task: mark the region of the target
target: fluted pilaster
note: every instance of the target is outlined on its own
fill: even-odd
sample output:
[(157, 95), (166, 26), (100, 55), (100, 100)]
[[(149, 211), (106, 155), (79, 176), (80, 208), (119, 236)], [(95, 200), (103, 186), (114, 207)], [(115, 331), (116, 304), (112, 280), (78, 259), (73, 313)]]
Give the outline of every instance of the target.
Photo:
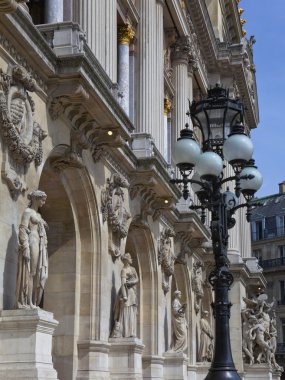
[(80, 24), (82, 28), (86, 33), (87, 42), (92, 51), (114, 83), (117, 81), (117, 30), (116, 7), (116, 0), (74, 0), (73, 9), (73, 19)]
[(164, 128), (164, 67), (163, 40), (163, 10), (164, 0), (156, 0), (156, 65), (156, 75), (155, 79), (156, 81), (155, 86), (156, 90), (155, 105), (155, 112), (154, 119), (156, 124), (155, 125), (153, 133), (156, 145), (159, 150), (166, 159), (167, 155), (164, 154), (165, 146), (165, 140), (167, 143), (167, 129)]
[(187, 37), (181, 37), (173, 46), (172, 54), (173, 68), (173, 79), (175, 91), (174, 99), (173, 126), (173, 134), (172, 138), (174, 142), (179, 135), (179, 131), (184, 128), (186, 122), (189, 122), (189, 119), (186, 114), (188, 110), (189, 86), (188, 68), (188, 64), (191, 51), (191, 48), (189, 40)]
[(163, 134), (163, 139), (162, 144), (163, 142), (163, 148), (161, 152), (163, 156), (168, 163), (170, 163), (171, 151), (171, 138), (170, 134), (171, 134), (170, 126), (169, 122), (170, 122), (169, 116), (171, 108), (171, 103), (169, 99), (165, 97), (164, 102), (164, 118), (163, 123), (164, 121)]
[[(241, 241), (240, 237), (242, 236), (240, 233), (240, 214), (238, 211), (235, 215), (236, 222), (235, 226), (231, 229), (229, 231), (229, 236), (228, 253), (229, 255), (233, 254), (240, 255)], [(224, 177), (227, 178), (231, 176), (234, 176), (234, 172), (232, 168), (229, 164), (226, 164), (226, 168), (224, 170)], [(230, 181), (228, 182), (227, 182), (225, 187), (224, 189), (225, 191), (227, 186), (228, 187), (230, 191), (234, 192), (234, 189), (235, 185), (234, 181)]]
[(63, 20), (63, 0), (46, 0), (44, 4), (45, 4), (45, 23), (55, 23), (62, 22)]
[(139, 64), (139, 87), (137, 96), (139, 107), (138, 106), (137, 132), (153, 134), (155, 127), (155, 122), (154, 118), (155, 110), (155, 98), (157, 93), (155, 86), (155, 78), (157, 74), (156, 65), (156, 1), (149, 1), (141, 0), (139, 4), (140, 23), (139, 24), (138, 54)]

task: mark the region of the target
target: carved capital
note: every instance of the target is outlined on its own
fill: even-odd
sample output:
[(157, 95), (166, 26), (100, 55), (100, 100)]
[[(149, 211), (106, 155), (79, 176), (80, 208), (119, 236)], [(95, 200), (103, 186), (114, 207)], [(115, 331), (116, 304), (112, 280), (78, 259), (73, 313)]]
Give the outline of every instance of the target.
[(164, 115), (166, 115), (166, 117), (169, 113), (171, 109), (171, 102), (168, 98), (164, 98)]
[(187, 65), (191, 56), (192, 50), (192, 48), (189, 37), (185, 36), (183, 36), (178, 39), (172, 46), (172, 58), (174, 62), (181, 62), (186, 64)]
[(129, 45), (131, 40), (134, 38), (135, 34), (135, 33), (132, 27), (128, 22), (127, 24), (121, 25), (118, 26), (118, 43), (121, 45)]

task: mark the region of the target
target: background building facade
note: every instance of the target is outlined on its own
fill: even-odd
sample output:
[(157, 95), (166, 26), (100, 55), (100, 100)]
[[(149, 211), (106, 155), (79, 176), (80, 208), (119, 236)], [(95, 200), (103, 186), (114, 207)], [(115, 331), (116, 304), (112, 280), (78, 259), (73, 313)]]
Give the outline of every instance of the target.
[[(30, 192), (39, 188), (48, 196), (40, 214), (48, 225), (49, 272), (41, 307), (52, 313), (58, 322), (53, 339), (53, 363), (60, 380), (107, 379), (204, 379), (211, 358), (201, 354), (202, 328), (214, 329), (211, 312), (212, 291), (206, 280), (213, 265), (209, 229), (181, 198), (181, 190), (169, 182), (175, 171), (171, 158), (171, 146), (188, 120), (186, 113), (191, 101), (207, 94), (207, 89), (219, 82), (229, 90), (232, 97), (242, 97), (246, 108), (245, 120), (247, 131), (258, 125), (258, 106), (253, 59), (253, 38), (245, 39), (237, 3), (233, 0), (53, 0), (37, 1), (3, 0), (0, 5), (1, 137), (0, 268), (0, 329), (5, 346), (0, 347), (0, 380), (10, 373), (13, 378), (46, 378), (31, 374), (13, 359), (18, 348), (24, 346), (24, 337), (10, 343), (6, 326), (16, 317), (23, 321), (27, 316), (14, 314), (19, 243), (18, 232)], [(230, 232), (229, 257), (235, 281), (230, 293), (232, 303), (231, 336), (235, 365), (245, 380), (262, 371), (270, 378), (270, 370), (243, 364), (241, 321), (242, 297), (258, 294), (258, 288), (265, 286), (264, 277), (251, 253), (249, 225), (245, 221), (244, 211), (240, 210), (235, 228)], [(136, 301), (130, 305), (137, 308), (133, 333), (126, 338), (116, 330), (117, 295), (121, 286), (123, 267), (124, 253), (131, 253), (133, 274), (136, 279)], [(174, 312), (179, 290), (186, 306), (181, 327), (186, 340), (181, 343), (182, 350), (173, 349)]]
[(281, 365), (285, 364), (285, 273), (285, 208), (285, 193), (284, 182), (279, 184), (279, 193), (258, 199), (256, 202), (261, 203), (259, 207), (255, 209), (252, 215), (251, 227), (252, 233), (252, 246), (253, 254), (259, 261), (259, 265), (263, 268), (263, 272), (267, 282), (267, 292), (271, 299), (275, 299), (275, 305), (278, 335), (277, 355), (277, 359)]

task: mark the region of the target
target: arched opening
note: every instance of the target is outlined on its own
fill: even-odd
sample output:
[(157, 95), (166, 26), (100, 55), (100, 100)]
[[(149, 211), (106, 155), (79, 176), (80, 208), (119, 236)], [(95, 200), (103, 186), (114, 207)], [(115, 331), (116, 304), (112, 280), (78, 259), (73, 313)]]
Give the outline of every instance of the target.
[(158, 330), (157, 325), (158, 321), (157, 318), (158, 296), (157, 290), (158, 286), (157, 272), (154, 246), (150, 231), (145, 228), (139, 228), (131, 224), (129, 231), (126, 244), (126, 252), (132, 253), (133, 257), (133, 263), (137, 270), (140, 279), (139, 288), (138, 330), (138, 336), (142, 341), (145, 346), (144, 353), (146, 355), (155, 355), (158, 351), (157, 343), (158, 341), (157, 336)]
[(97, 207), (92, 185), (86, 170), (69, 167), (60, 171), (55, 171), (51, 163), (61, 152), (63, 146), (59, 146), (54, 149), (50, 158), (45, 164), (40, 181), (39, 189), (45, 191), (47, 195), (46, 205), (42, 210), (42, 216), (49, 226), (48, 235), (49, 269), (49, 276), (47, 281), (43, 299), (43, 309), (54, 313), (54, 318), (59, 322), (53, 341), (53, 359), (55, 368), (61, 380), (75, 380), (78, 366), (78, 341), (98, 339), (99, 333), (98, 323), (99, 309), (99, 301), (92, 296), (98, 293), (96, 275), (100, 276), (100, 271), (98, 263), (99, 241), (99, 228)]

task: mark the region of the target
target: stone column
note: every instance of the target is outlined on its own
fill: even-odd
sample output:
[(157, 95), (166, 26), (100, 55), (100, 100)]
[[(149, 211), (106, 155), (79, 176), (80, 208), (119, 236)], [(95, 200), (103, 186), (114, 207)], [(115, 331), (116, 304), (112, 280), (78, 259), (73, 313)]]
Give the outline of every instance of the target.
[(165, 97), (164, 102), (164, 122), (163, 141), (163, 148), (162, 152), (163, 156), (168, 163), (170, 163), (171, 151), (171, 131), (169, 127), (169, 115), (171, 108), (171, 103), (169, 99)]
[(187, 121), (189, 124), (189, 117), (185, 114), (188, 110), (188, 98), (189, 94), (188, 83), (188, 65), (191, 49), (189, 38), (184, 36), (179, 39), (173, 46), (172, 52), (173, 70), (173, 77), (175, 92), (174, 98), (173, 117), (173, 124), (172, 141), (176, 141), (176, 140), (179, 135), (180, 130), (184, 128)]
[(163, 0), (156, 0), (156, 58), (155, 62), (156, 66), (155, 87), (156, 91), (154, 110), (154, 119), (155, 123), (153, 133), (155, 144), (158, 149), (163, 156), (165, 147), (164, 143), (167, 138), (167, 132), (164, 127), (164, 62), (163, 41), (164, 37), (163, 20), (163, 8), (165, 1)]
[(139, 66), (139, 79), (138, 77), (139, 84), (137, 96), (138, 104), (137, 127), (137, 132), (142, 133), (152, 134), (156, 126), (154, 118), (155, 110), (155, 98), (157, 93), (155, 87), (155, 78), (157, 74), (156, 67), (156, 6), (157, 6), (155, 1), (150, 1), (140, 0), (139, 5), (140, 22), (139, 23), (138, 52)]
[(74, 0), (73, 5), (73, 21), (78, 22), (86, 33), (87, 43), (94, 54), (113, 82), (117, 81), (117, 33), (116, 4), (116, 0)]
[(128, 24), (118, 26), (118, 78), (119, 90), (122, 94), (122, 98), (121, 105), (128, 116), (129, 114), (129, 106), (130, 84), (130, 68), (129, 49), (129, 45), (131, 40), (134, 36), (134, 32), (129, 24)]
[(63, 21), (63, 0), (46, 0), (45, 3), (45, 23), (58, 23)]

